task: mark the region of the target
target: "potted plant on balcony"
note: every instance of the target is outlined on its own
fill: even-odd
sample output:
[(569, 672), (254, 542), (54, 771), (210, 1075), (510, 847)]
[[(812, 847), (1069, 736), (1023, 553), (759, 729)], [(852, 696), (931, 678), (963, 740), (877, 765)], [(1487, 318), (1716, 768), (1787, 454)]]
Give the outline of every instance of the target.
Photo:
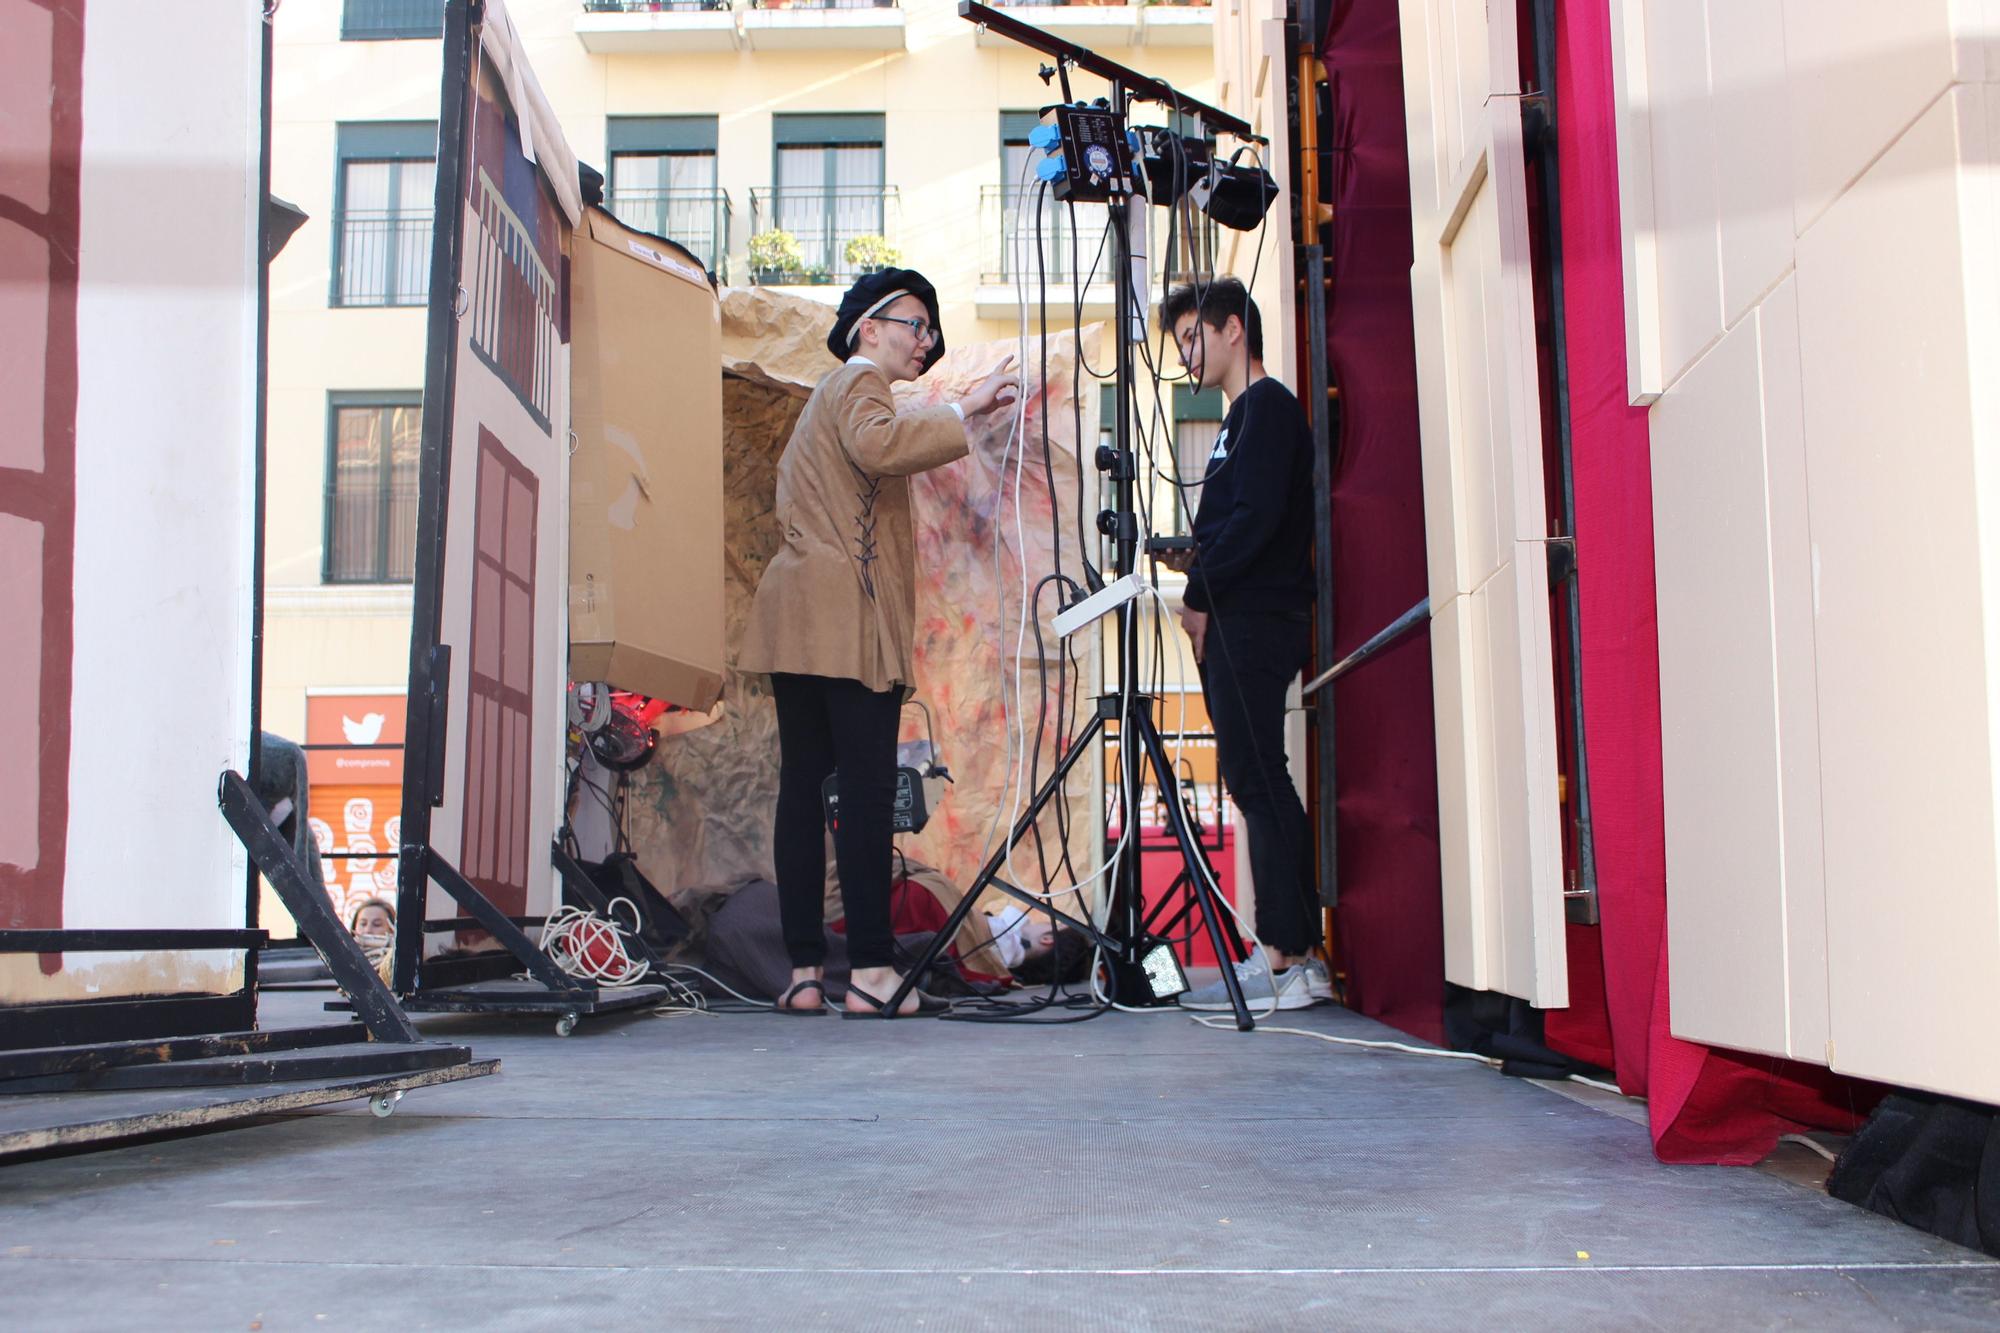
[(871, 273), (899, 265), (902, 260), (900, 251), (879, 234), (864, 234), (847, 241), (843, 254), (846, 263), (861, 274)]
[(748, 257), (753, 280), (757, 285), (773, 285), (796, 281), (805, 271), (804, 255), (796, 237), (787, 231), (775, 228), (753, 235), (748, 242)]

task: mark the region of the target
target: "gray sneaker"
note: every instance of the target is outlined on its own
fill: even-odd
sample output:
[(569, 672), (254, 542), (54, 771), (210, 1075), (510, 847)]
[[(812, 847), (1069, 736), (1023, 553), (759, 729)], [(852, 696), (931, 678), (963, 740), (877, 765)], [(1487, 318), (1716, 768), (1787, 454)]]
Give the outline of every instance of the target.
[[(1331, 998), (1331, 990), (1324, 967), (1315, 960), (1309, 960), (1278, 973), (1274, 979), (1265, 953), (1260, 947), (1247, 961), (1234, 965), (1246, 1004), (1254, 1011), (1275, 1008), (1281, 1010), (1302, 1009)], [(1225, 982), (1219, 978), (1215, 982), (1177, 997), (1181, 1007), (1205, 1011), (1229, 1011), (1231, 1004)]]
[(1317, 958), (1309, 957), (1290, 971), (1304, 972), (1307, 994), (1315, 1001), (1332, 1001), (1334, 997), (1326, 965)]

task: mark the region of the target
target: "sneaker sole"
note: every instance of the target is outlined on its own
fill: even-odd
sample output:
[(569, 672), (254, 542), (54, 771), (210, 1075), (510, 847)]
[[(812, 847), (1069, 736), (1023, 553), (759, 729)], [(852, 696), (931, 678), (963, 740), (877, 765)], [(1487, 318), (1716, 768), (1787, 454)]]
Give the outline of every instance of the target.
[[(1294, 993), (1279, 997), (1275, 1009), (1282, 1011), (1303, 1009), (1321, 1003), (1330, 998), (1304, 994)], [(1218, 1002), (1180, 1002), (1180, 1007), (1189, 1010), (1208, 1012), (1232, 1012), (1232, 1006), (1226, 999)], [(1253, 1013), (1269, 1008), (1271, 1002), (1270, 997), (1264, 996), (1253, 998), (1246, 996), (1246, 1004)]]

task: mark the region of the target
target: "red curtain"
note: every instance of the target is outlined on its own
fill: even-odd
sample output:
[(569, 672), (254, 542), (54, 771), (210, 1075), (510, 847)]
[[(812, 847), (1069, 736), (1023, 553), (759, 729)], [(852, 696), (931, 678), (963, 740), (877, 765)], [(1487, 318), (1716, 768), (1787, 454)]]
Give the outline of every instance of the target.
[[(1322, 132), (1334, 214), (1329, 262), (1328, 351), (1334, 383), (1341, 392), (1332, 511), (1336, 654), (1349, 652), (1426, 596), (1427, 586), (1410, 271), (1412, 235), (1399, 30), (1395, 0), (1336, 0), (1322, 46), (1333, 112)], [(1336, 683), (1334, 700), (1339, 902), (1335, 919), (1355, 1008), (1429, 1040), (1442, 1040), (1443, 949), (1432, 694), (1428, 636), (1420, 632)]]
[(1557, 115), (1566, 326), (1580, 586), (1583, 686), (1602, 926), (1568, 929), (1572, 1007), (1547, 1015), (1548, 1042), (1558, 1051), (1613, 1068), (1624, 1091), (1647, 1097), (1655, 1151), (1664, 1161), (1744, 1164), (1767, 1155), (1781, 1133), (1804, 1126), (1851, 1126), (1869, 1099), (1867, 1090), (1815, 1067), (1714, 1049), (1673, 1038), (1669, 1028), (1661, 737), (1647, 414), (1628, 401), (1609, 12), (1604, 0), (1558, 0)]
[[(1648, 1097), (1655, 1151), (1668, 1162), (1750, 1163), (1762, 1157), (1793, 1127), (1853, 1125), (1869, 1091), (1811, 1066), (1711, 1049), (1671, 1037), (1667, 998), (1661, 749), (1647, 417), (1628, 403), (1608, 10), (1605, 0), (1558, 0), (1558, 135), (1586, 721), (1603, 925), (1568, 930), (1572, 1007), (1546, 1016), (1549, 1045), (1615, 1072), (1625, 1091)], [(1336, 649), (1344, 653), (1425, 595), (1421, 473), (1409, 274), (1412, 244), (1399, 28), (1395, 0), (1335, 0), (1322, 46), (1333, 112), (1323, 131), (1334, 204), (1328, 314), (1329, 359), (1343, 397), (1334, 486)], [(1424, 1038), (1440, 1039), (1443, 983), (1434, 737), (1428, 639), (1418, 635), (1337, 686), (1337, 816), (1340, 893), (1337, 921), (1356, 1008)]]

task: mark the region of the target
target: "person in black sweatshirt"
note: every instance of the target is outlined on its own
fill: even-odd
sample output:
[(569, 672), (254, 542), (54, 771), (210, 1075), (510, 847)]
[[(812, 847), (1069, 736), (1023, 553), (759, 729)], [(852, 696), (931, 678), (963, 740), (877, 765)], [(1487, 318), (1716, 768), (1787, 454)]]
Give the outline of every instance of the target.
[[(1322, 940), (1307, 817), (1288, 770), (1283, 731), (1288, 688), (1309, 660), (1312, 598), (1312, 441), (1301, 404), (1263, 369), (1261, 315), (1240, 280), (1224, 277), (1198, 289), (1184, 285), (1170, 292), (1160, 311), (1163, 326), (1175, 340), (1193, 389), (1219, 388), (1231, 405), (1206, 465), (1193, 526), (1193, 551), (1163, 561), (1189, 575), (1181, 618), (1196, 658), (1216, 740), (1221, 777), (1247, 828), (1260, 950), (1236, 968), (1248, 1001), (1291, 1010), (1332, 998), (1326, 968), (1309, 954)], [(1182, 995), (1185, 1008), (1226, 1009), (1230, 1003), (1221, 982)]]

